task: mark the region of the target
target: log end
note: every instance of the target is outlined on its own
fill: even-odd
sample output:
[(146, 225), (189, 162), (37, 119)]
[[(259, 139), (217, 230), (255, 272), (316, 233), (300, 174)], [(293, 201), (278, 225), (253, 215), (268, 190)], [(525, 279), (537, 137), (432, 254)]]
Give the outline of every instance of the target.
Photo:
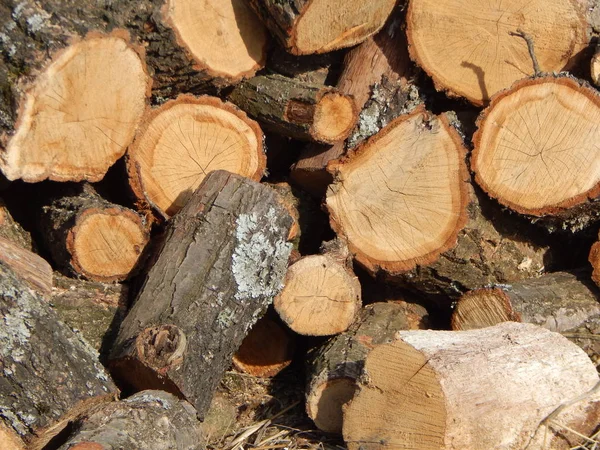
[(357, 385), (354, 379), (348, 378), (335, 378), (327, 381), (312, 389), (306, 399), (306, 410), (308, 415), (319, 429), (326, 432), (341, 434), (343, 422), (343, 406), (351, 400), (357, 390)]
[(453, 330), (466, 330), (482, 328), (495, 325), (502, 322), (511, 321), (520, 322), (521, 318), (519, 314), (513, 310), (510, 299), (501, 289), (494, 288), (490, 289), (476, 289), (468, 292), (459, 299), (451, 318), (451, 326)]
[(358, 113), (356, 105), (354, 101), (351, 97), (335, 92), (328, 92), (322, 96), (315, 108), (315, 110), (311, 133), (316, 141), (328, 144), (332, 144), (342, 141), (346, 139), (356, 124), (358, 117)]

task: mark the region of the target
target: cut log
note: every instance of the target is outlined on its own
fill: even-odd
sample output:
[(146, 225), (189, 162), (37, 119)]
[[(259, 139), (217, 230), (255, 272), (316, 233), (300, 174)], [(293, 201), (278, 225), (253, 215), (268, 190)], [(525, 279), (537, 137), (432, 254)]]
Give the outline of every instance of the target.
[(276, 74), (255, 77), (240, 84), (232, 92), (229, 99), (263, 125), (267, 130), (296, 139), (327, 143), (334, 143), (344, 140), (355, 125), (357, 118), (357, 111), (353, 99), (333, 88), (320, 85), (306, 83), (299, 80)]
[(250, 4), (263, 20), (271, 32), (290, 53), (300, 55), (319, 53), (326, 53), (331, 51), (356, 45), (381, 29), (396, 4), (396, 0), (383, 0), (376, 2), (351, 2), (340, 0), (250, 0)]
[(591, 265), (593, 270), (591, 278), (596, 284), (596, 285), (600, 286), (600, 232), (599, 234), (598, 241), (593, 244), (591, 248), (589, 253), (588, 260)]
[(585, 19), (583, 2), (576, 2), (569, 0), (556, 0), (550, 4), (543, 0), (513, 0), (506, 2), (487, 2), (474, 9), (470, 0), (452, 0), (441, 6), (434, 0), (410, 0), (407, 16), (407, 34), (411, 58), (433, 78), (438, 90), (443, 90), (452, 95), (464, 97), (476, 105), (486, 104), (493, 95), (528, 75), (534, 75), (534, 67), (526, 39), (521, 35), (526, 34), (533, 42), (535, 55), (541, 70), (549, 73), (559, 72), (572, 66), (588, 44), (588, 25)]
[(426, 264), (436, 261), (440, 254), (456, 246), (458, 234), (465, 224), (468, 199), (467, 184), (468, 177), (465, 159), (466, 152), (458, 135), (444, 116), (434, 116), (421, 108), (410, 114), (399, 117), (343, 160), (330, 164), (330, 168), (336, 180), (327, 192), (327, 206), (332, 227), (340, 237), (346, 240), (358, 263), (374, 274), (382, 270), (391, 274), (413, 269), (417, 264)]
[(11, 241), (0, 237), (0, 261), (12, 269), (19, 278), (27, 282), (31, 288), (37, 291), (43, 296), (50, 297), (52, 290), (53, 275), (51, 266), (42, 258), (33, 252), (24, 249)]
[(286, 241), (292, 221), (272, 189), (236, 175), (221, 170), (210, 173), (182, 210), (169, 221), (165, 237), (132, 308), (123, 322), (111, 355), (111, 367), (116, 377), (137, 389), (159, 388), (184, 397), (195, 406), (200, 417), (204, 415), (219, 381), (247, 332), (280, 290), (291, 247)]
[(0, 237), (12, 242), (22, 248), (29, 251), (34, 250), (34, 245), (30, 234), (26, 231), (23, 228), (12, 216), (5, 203), (4, 200), (0, 199)]
[(215, 97), (182, 95), (175, 100), (168, 102), (148, 115), (133, 144), (129, 150), (127, 160), (130, 183), (135, 194), (142, 202), (147, 202), (166, 218), (170, 217), (184, 206), (194, 191), (211, 170), (226, 170), (259, 181), (265, 171), (266, 159), (263, 152), (263, 135), (258, 125), (232, 104), (223, 102)]
[[(124, 154), (133, 137), (145, 108), (151, 82), (147, 74), (143, 57), (135, 47), (130, 44), (128, 34), (116, 32), (109, 35), (93, 34), (55, 54), (47, 66), (28, 84), (25, 77), (10, 88), (19, 110), (4, 111), (3, 129), (0, 135), (0, 169), (9, 180), (22, 179), (30, 183), (48, 179), (60, 181), (100, 180), (112, 164)], [(43, 50), (37, 58), (47, 54)], [(38, 20), (46, 20), (41, 15)]]
[(149, 237), (148, 228), (143, 217), (127, 208), (107, 202), (95, 193), (88, 184), (83, 188), (81, 194), (57, 198), (43, 208), (41, 223), (44, 239), (56, 263), (68, 273), (77, 276), (83, 276), (90, 280), (107, 282), (123, 280), (132, 275)]
[[(370, 99), (375, 99), (385, 105), (386, 112), (392, 112), (397, 115), (406, 103), (409, 86), (407, 79), (410, 71), (410, 62), (405, 38), (399, 27), (400, 21), (398, 13), (394, 13), (380, 32), (346, 54), (344, 65), (336, 87), (345, 94), (353, 96), (358, 111), (362, 111), (359, 124), (371, 123), (371, 134), (375, 133), (374, 125), (380, 123), (379, 118), (381, 111), (364, 111), (364, 107)], [(328, 185), (333, 181), (326, 169), (328, 163), (341, 157), (346, 151), (345, 144), (340, 142), (330, 147), (313, 144), (308, 145), (301, 153), (297, 163), (293, 167), (291, 173), (292, 180), (308, 192), (322, 198)], [(380, 83), (385, 83), (386, 89), (379, 89)], [(380, 91), (376, 96), (374, 89)]]
[(518, 82), (509, 90), (495, 97), (479, 119), (479, 128), (474, 137), (475, 148), (471, 160), (471, 166), (476, 175), (475, 180), (488, 194), (509, 208), (538, 220), (543, 217), (543, 222), (550, 230), (563, 229), (578, 230), (588, 225), (600, 217), (597, 204), (588, 201), (600, 195), (600, 178), (598, 171), (600, 160), (596, 143), (600, 137), (600, 128), (596, 125), (600, 119), (600, 96), (594, 89), (584, 86), (577, 80), (569, 78), (544, 77)]
[(295, 350), (295, 338), (280, 322), (277, 318), (266, 315), (260, 319), (252, 328), (233, 357), (233, 366), (237, 370), (256, 377), (273, 377), (291, 364)]
[(109, 403), (96, 408), (77, 420), (73, 425), (74, 430), (66, 442), (57, 450), (88, 450), (121, 449), (135, 450), (158, 449), (199, 450), (204, 448), (204, 441), (194, 409), (189, 403), (163, 391), (146, 390), (138, 393), (122, 401)]
[[(379, 346), (370, 352), (365, 363), (365, 378), (359, 392), (344, 410), (343, 434), (350, 450), (396, 448), (429, 449), (462, 449), (479, 448), (512, 449), (536, 448), (569, 449), (568, 436), (555, 423), (567, 426), (587, 437), (600, 421), (600, 395), (591, 391), (599, 382), (598, 374), (586, 354), (562, 336), (531, 324), (504, 323), (493, 327), (465, 332), (431, 331), (403, 331), (398, 333), (397, 341)], [(550, 423), (543, 422), (556, 408), (580, 396), (584, 398), (566, 408)]]
[(312, 255), (304, 257), (290, 266), (285, 277), (284, 288), (274, 301), (274, 306), (279, 316), (288, 327), (300, 335), (315, 336), (328, 336), (338, 334), (348, 329), (356, 317), (361, 307), (361, 291), (360, 284), (353, 272), (345, 254), (339, 254), (346, 250), (341, 248), (339, 252), (330, 251), (320, 255)]
[(466, 330), (487, 327), (506, 321), (524, 322), (536, 324), (552, 331), (562, 332), (578, 327), (590, 318), (600, 314), (600, 292), (589, 280), (589, 273), (584, 271), (570, 273), (564, 272), (550, 273), (536, 279), (530, 279), (515, 283), (471, 291), (462, 296), (458, 302), (452, 316), (452, 330)]
[(425, 328), (427, 312), (422, 306), (401, 301), (376, 303), (362, 309), (357, 319), (347, 331), (332, 338), (325, 344), (309, 355), (307, 373), (309, 379), (306, 392), (306, 411), (317, 427), (325, 432), (342, 433), (342, 406), (351, 400), (357, 388), (357, 381), (362, 372), (366, 356), (374, 346), (392, 341), (397, 331), (404, 330)]
[(0, 263), (0, 312), (2, 324), (0, 333), (0, 442), (10, 442), (10, 438), (3, 440), (7, 435), (17, 442), (21, 440), (26, 443), (28, 449), (37, 450), (42, 448), (73, 419), (95, 404), (109, 400), (117, 395), (118, 391), (97, 359), (97, 353), (79, 336), (62, 323), (44, 300), (3, 263)]

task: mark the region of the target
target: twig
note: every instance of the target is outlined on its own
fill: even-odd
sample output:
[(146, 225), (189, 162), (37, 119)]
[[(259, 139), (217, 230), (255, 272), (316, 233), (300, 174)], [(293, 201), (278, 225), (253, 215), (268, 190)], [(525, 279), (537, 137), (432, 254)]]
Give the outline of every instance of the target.
[(514, 36), (520, 37), (526, 41), (529, 53), (533, 63), (533, 67), (535, 76), (539, 76), (542, 72), (539, 65), (537, 58), (535, 54), (533, 38), (519, 28), (518, 28), (516, 32), (509, 32), (509, 35)]

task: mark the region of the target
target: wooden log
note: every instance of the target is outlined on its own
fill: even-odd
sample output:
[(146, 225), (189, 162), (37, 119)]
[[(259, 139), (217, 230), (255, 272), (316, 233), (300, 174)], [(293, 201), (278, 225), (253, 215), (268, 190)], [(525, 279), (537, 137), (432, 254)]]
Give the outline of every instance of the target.
[(73, 419), (95, 404), (108, 401), (119, 393), (110, 378), (98, 361), (96, 352), (78, 335), (61, 322), (46, 302), (7, 266), (0, 262), (0, 312), (3, 324), (0, 328), (0, 408), (0, 442), (22, 441), (29, 449), (36, 450), (41, 449)]
[(267, 130), (296, 139), (327, 143), (343, 141), (348, 135), (356, 123), (358, 113), (352, 98), (333, 88), (315, 84), (311, 84), (277, 74), (253, 77), (239, 85), (230, 94), (229, 99), (252, 117), (261, 123)]
[(400, 273), (436, 261), (442, 253), (454, 247), (459, 233), (466, 223), (468, 196), (468, 177), (465, 160), (466, 151), (459, 136), (444, 116), (435, 116), (421, 108), (410, 114), (399, 117), (344, 159), (330, 164), (335, 180), (328, 190), (326, 203), (329, 211), (331, 225), (341, 239), (346, 240), (357, 262), (373, 275), (382, 270), (390, 274)]
[[(468, 0), (453, 0), (441, 6), (434, 0), (410, 0), (406, 19), (410, 54), (414, 61), (432, 77), (438, 90), (442, 90), (451, 95), (464, 97), (476, 105), (487, 104), (492, 96), (528, 75), (536, 75), (526, 36), (534, 43), (534, 54), (541, 70), (549, 73), (562, 71), (573, 66), (588, 43), (588, 26), (584, 13), (584, 2), (573, 2), (569, 0), (558, 0), (550, 4), (542, 0), (527, 1), (515, 0), (501, 4), (489, 3), (474, 9)], [(550, 47), (546, 43), (550, 41), (558, 43)], [(440, 44), (444, 50), (440, 52)]]
[(88, 450), (121, 449), (135, 450), (158, 449), (199, 450), (204, 448), (204, 438), (201, 433), (194, 409), (189, 403), (163, 391), (145, 390), (118, 402), (112, 402), (96, 408), (77, 420), (73, 425), (74, 430), (66, 441), (58, 450)]
[(358, 44), (381, 29), (396, 3), (394, 0), (383, 0), (371, 3), (349, 2), (339, 0), (331, 1), (319, 0), (315, 1), (299, 0), (250, 0), (250, 4), (262, 19), (271, 32), (290, 53), (298, 55), (329, 52), (333, 50), (349, 47)]
[(264, 174), (266, 162), (263, 147), (263, 135), (258, 125), (232, 104), (224, 102), (215, 97), (182, 95), (175, 100), (167, 102), (147, 115), (127, 156), (127, 162), (130, 184), (136, 196), (142, 201), (152, 206), (158, 213), (167, 218), (173, 215), (184, 206), (194, 191), (211, 170), (227, 170), (258, 181)]
[[(560, 335), (534, 325), (508, 322), (493, 327), (463, 332), (435, 331), (403, 331), (398, 333), (396, 342), (379, 346), (370, 352), (365, 363), (365, 376), (359, 392), (344, 410), (343, 434), (350, 450), (361, 448), (376, 449), (409, 447), (416, 449), (449, 449), (486, 448), (509, 449), (539, 448), (570, 449), (570, 436), (554, 423), (569, 427), (587, 437), (600, 421), (600, 395), (592, 391), (599, 383), (598, 372), (583, 351)], [(579, 397), (581, 401), (567, 406), (549, 424), (543, 421), (558, 408)]]
[(317, 55), (299, 56), (290, 54), (279, 46), (275, 46), (269, 55), (268, 64), (268, 70), (272, 73), (278, 73), (284, 76), (296, 79), (304, 83), (321, 85), (330, 84), (326, 82), (337, 70), (343, 58), (342, 52), (334, 52)]
[(271, 315), (265, 315), (251, 328), (233, 357), (232, 361), (235, 369), (241, 372), (257, 377), (273, 377), (291, 364), (296, 347), (296, 340), (293, 334), (288, 331), (278, 318)]
[[(597, 86), (600, 86), (600, 52), (596, 51), (594, 55), (591, 60), (590, 67), (590, 75), (592, 83)], [(599, 10), (600, 12), (600, 7)]]
[(336, 336), (309, 354), (307, 369), (308, 382), (306, 392), (306, 411), (317, 427), (326, 432), (342, 434), (342, 408), (353, 396), (357, 388), (357, 381), (362, 373), (365, 359), (369, 352), (377, 345), (392, 341), (397, 331), (424, 328), (427, 324), (427, 311), (421, 306), (400, 301), (384, 302), (368, 305), (361, 310), (356, 320), (347, 331)]
[(596, 143), (600, 135), (600, 129), (595, 125), (600, 118), (600, 95), (578, 80), (566, 77), (555, 78), (551, 76), (520, 81), (509, 90), (495, 97), (478, 121), (479, 128), (473, 139), (475, 148), (471, 160), (476, 182), (491, 196), (502, 204), (543, 224), (551, 231), (565, 229), (576, 232), (599, 219), (598, 202), (589, 201), (600, 194), (600, 180), (595, 171), (597, 161), (591, 156), (596, 154)]
[[(381, 109), (398, 115), (401, 108), (407, 104), (410, 87), (407, 79), (410, 71), (410, 62), (405, 38), (399, 27), (400, 21), (398, 13), (394, 13), (380, 32), (348, 52), (344, 60), (343, 68), (337, 83), (337, 88), (345, 94), (353, 96), (358, 111), (362, 111), (359, 118), (359, 124), (363, 124), (362, 129), (369, 128), (371, 135), (375, 133), (374, 126), (379, 123), (380, 111), (370, 110), (366, 111), (364, 107), (371, 98), (386, 106)], [(291, 177), (293, 182), (317, 197), (322, 197), (327, 187), (334, 179), (326, 169), (328, 163), (341, 157), (346, 151), (346, 144), (339, 142), (330, 147), (310, 143), (302, 152), (298, 160), (292, 168)], [(383, 82), (386, 86), (385, 90), (378, 88)], [(371, 128), (364, 126), (367, 122), (372, 124)]]
[(0, 237), (10, 241), (22, 248), (26, 250), (34, 250), (34, 245), (30, 234), (26, 231), (23, 228), (17, 221), (15, 221), (10, 212), (3, 199), (0, 199)]
[(115, 376), (136, 389), (159, 388), (184, 397), (194, 405), (200, 417), (204, 415), (220, 379), (246, 334), (280, 289), (291, 247), (286, 241), (292, 221), (272, 189), (236, 175), (221, 170), (210, 173), (186, 205), (168, 224), (163, 245), (158, 251), (134, 304), (121, 326), (111, 357), (110, 365)]
[(564, 272), (549, 273), (537, 278), (504, 285), (470, 291), (460, 298), (452, 315), (452, 330), (466, 330), (487, 327), (506, 321), (524, 322), (536, 324), (552, 331), (562, 332), (578, 327), (593, 316), (600, 315), (600, 293), (594, 284), (589, 281), (589, 274), (587, 270), (572, 273)]
[(23, 248), (9, 240), (0, 237), (0, 261), (12, 269), (19, 278), (27, 282), (31, 288), (39, 292), (42, 296), (49, 297), (52, 291), (53, 274), (51, 266), (42, 258), (36, 254)]
[(41, 226), (46, 245), (51, 252), (54, 260), (66, 273), (96, 281), (109, 282), (123, 280), (134, 274), (136, 266), (149, 237), (149, 231), (144, 218), (127, 208), (108, 202), (100, 197), (90, 186), (86, 184), (78, 194), (57, 198), (42, 208)]
[(588, 260), (592, 267), (592, 273), (591, 277), (596, 285), (600, 286), (600, 233), (597, 241), (591, 246), (588, 258)]

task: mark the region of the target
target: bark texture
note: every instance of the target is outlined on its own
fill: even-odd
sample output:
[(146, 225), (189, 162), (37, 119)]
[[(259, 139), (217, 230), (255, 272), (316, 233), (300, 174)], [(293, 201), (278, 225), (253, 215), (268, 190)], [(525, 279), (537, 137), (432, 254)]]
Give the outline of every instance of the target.
[(16, 222), (2, 199), (0, 199), (0, 237), (10, 241), (22, 248), (26, 250), (34, 250), (34, 245), (30, 234), (26, 231), (23, 228), (17, 221)]
[(162, 247), (158, 251), (132, 308), (123, 322), (111, 356), (114, 375), (137, 389), (160, 388), (184, 397), (196, 407), (199, 417), (203, 416), (220, 379), (246, 334), (280, 289), (291, 247), (286, 241), (292, 221), (272, 189), (242, 177), (222, 171), (210, 173), (184, 208), (169, 222)]

